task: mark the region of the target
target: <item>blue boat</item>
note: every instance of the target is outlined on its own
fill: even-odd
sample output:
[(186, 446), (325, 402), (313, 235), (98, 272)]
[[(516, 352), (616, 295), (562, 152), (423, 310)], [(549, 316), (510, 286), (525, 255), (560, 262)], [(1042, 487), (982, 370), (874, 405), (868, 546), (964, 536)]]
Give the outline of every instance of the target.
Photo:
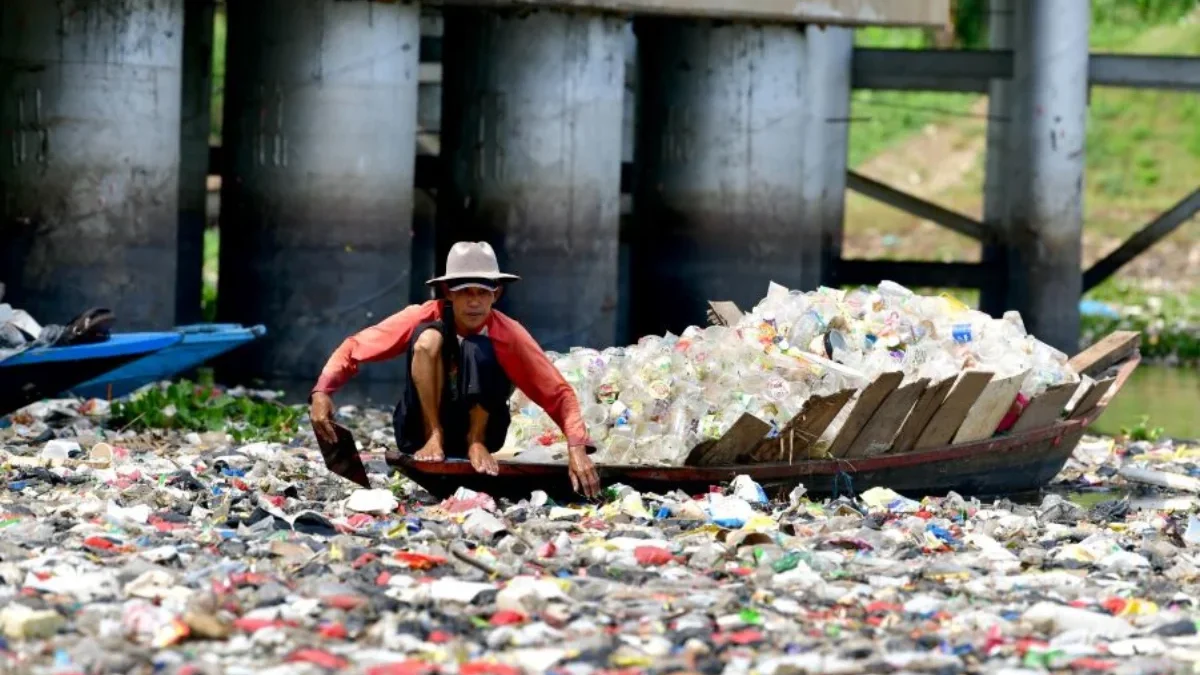
[(177, 332), (136, 332), (112, 334), (106, 341), (71, 346), (34, 348), (0, 360), (0, 415), (5, 415), (44, 398), (57, 396), (66, 389), (153, 353), (158, 352), (182, 341), (183, 335)]
[(114, 399), (124, 396), (148, 384), (169, 379), (189, 371), (214, 358), (265, 335), (266, 329), (262, 324), (247, 328), (239, 324), (196, 324), (176, 328), (174, 332), (180, 339), (177, 343), (111, 370), (95, 376), (82, 383), (75, 384), (63, 391), (63, 395), (87, 398)]

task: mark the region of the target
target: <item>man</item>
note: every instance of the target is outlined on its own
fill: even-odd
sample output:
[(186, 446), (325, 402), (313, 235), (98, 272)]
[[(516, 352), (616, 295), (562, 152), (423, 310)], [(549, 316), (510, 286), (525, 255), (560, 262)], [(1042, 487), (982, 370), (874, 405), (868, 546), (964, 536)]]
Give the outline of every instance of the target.
[(568, 439), (568, 468), (573, 488), (591, 498), (599, 494), (599, 477), (586, 449), (591, 446), (576, 394), (529, 333), (515, 320), (492, 308), (502, 293), (501, 283), (519, 280), (517, 276), (501, 273), (492, 247), (484, 242), (457, 242), (448, 254), (445, 274), (426, 283), (439, 289), (445, 300), (433, 300), (407, 308), (345, 340), (330, 357), (311, 393), (311, 418), (314, 431), (323, 441), (335, 442), (332, 395), (358, 371), (359, 364), (408, 354), (409, 362), (404, 392), (396, 408), (393, 420), (398, 449), (421, 461), (441, 461), (446, 457), (466, 457), (480, 474), (498, 475), (498, 466), (492, 454), (503, 445), (510, 421), (508, 402), (514, 384), (550, 415)]

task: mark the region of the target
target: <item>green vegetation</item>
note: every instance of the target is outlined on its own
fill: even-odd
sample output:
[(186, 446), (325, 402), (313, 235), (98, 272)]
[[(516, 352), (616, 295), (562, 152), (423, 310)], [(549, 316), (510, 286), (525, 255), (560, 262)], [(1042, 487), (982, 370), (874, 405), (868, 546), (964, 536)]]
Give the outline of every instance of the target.
[(220, 145), (223, 116), (224, 94), (224, 85), (226, 69), (226, 29), (227, 25), (225, 7), (219, 6), (214, 18), (214, 44), (212, 56), (212, 87), (210, 111), (211, 115), (210, 126), (211, 142)]
[(1164, 431), (1163, 427), (1148, 427), (1149, 415), (1143, 415), (1138, 424), (1132, 427), (1121, 427), (1120, 434), (1132, 441), (1146, 441), (1155, 442), (1163, 435)]
[(215, 228), (210, 228), (205, 231), (204, 246), (203, 278), (202, 295), (202, 309), (204, 320), (209, 322), (216, 321), (217, 285), (219, 266), (219, 230)]
[(247, 396), (231, 396), (214, 387), (183, 380), (172, 384), (152, 386), (125, 400), (118, 400), (113, 403), (109, 426), (116, 430), (131, 429), (139, 431), (154, 429), (172, 429), (201, 432), (223, 431), (231, 435), (235, 443), (243, 443), (251, 440), (287, 443), (298, 433), (300, 421), (305, 412), (305, 406), (286, 406), (276, 402)]

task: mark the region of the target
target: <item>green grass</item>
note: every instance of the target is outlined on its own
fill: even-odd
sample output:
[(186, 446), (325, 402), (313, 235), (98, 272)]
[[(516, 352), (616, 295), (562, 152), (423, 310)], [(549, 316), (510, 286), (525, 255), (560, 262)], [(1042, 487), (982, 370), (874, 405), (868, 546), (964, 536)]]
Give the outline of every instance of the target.
[(215, 228), (210, 228), (205, 231), (204, 244), (204, 258), (202, 276), (203, 281), (202, 290), (202, 311), (205, 321), (211, 322), (216, 320), (217, 290), (217, 285), (219, 266), (219, 230)]
[[(970, 108), (982, 98), (974, 94), (858, 90), (851, 93), (851, 123), (849, 137), (849, 165), (853, 167), (923, 129), (928, 125), (970, 115)], [(926, 46), (925, 30), (919, 29), (893, 29), (873, 27), (857, 30), (855, 37), (856, 46), (865, 47), (903, 49), (920, 49)]]
[(227, 25), (225, 9), (223, 4), (218, 7), (214, 17), (214, 34), (212, 60), (212, 88), (210, 109), (211, 113), (210, 132), (212, 144), (220, 144), (222, 127), (224, 98), (223, 96), (226, 67), (226, 34)]

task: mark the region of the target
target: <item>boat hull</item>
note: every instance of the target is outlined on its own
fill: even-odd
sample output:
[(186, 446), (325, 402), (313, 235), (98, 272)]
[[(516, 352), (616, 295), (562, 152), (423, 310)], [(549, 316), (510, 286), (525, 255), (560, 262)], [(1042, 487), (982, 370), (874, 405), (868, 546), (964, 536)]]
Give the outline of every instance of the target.
[(132, 333), (115, 335), (107, 341), (95, 344), (33, 349), (0, 362), (0, 415), (5, 415), (44, 398), (57, 396), (66, 389), (178, 342), (181, 337), (172, 333)]
[(254, 340), (266, 333), (263, 326), (246, 328), (236, 324), (210, 324), (205, 325), (182, 327), (176, 330), (183, 336), (180, 342), (160, 351), (144, 356), (111, 371), (100, 374), (63, 392), (63, 396), (90, 398), (113, 399), (125, 396), (145, 385), (173, 378)]
[[(952, 490), (962, 495), (983, 497), (1036, 490), (1046, 485), (1059, 473), (1082, 437), (1088, 419), (1065, 421), (1018, 436), (1004, 436), (926, 451), (881, 456), (863, 460), (837, 460), (702, 467), (597, 466), (602, 485), (621, 483), (643, 492), (665, 493), (675, 489), (699, 495), (742, 474), (752, 477), (771, 497), (782, 497), (802, 483), (811, 497), (823, 497), (864, 491), (872, 487), (887, 487), (914, 499), (930, 495), (941, 496)], [(494, 477), (477, 474), (466, 460), (451, 460), (435, 463), (416, 462), (393, 452), (388, 455), (389, 464), (437, 497), (447, 497), (461, 486), (511, 500), (527, 497), (533, 490), (541, 490), (560, 502), (579, 501), (571, 489), (566, 465), (501, 462), (499, 475)]]

